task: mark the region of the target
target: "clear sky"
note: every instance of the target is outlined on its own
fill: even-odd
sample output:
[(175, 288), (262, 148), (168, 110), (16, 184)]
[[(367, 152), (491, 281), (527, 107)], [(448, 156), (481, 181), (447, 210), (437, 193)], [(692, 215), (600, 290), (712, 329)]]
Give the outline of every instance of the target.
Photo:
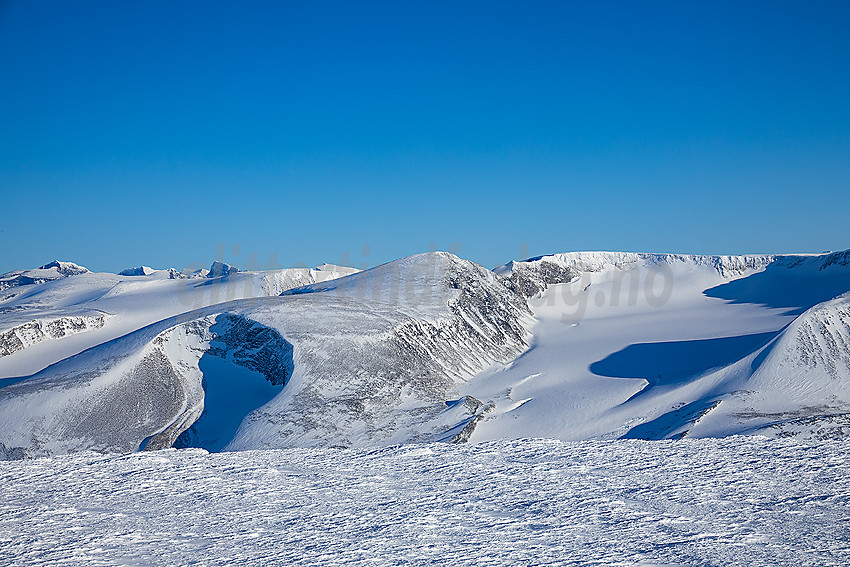
[(371, 265), (432, 248), (447, 249), (491, 267), (516, 257), (571, 250), (613, 250), (703, 253), (812, 252), (850, 248), (850, 1), (538, 2), (458, 1), (330, 2), (319, 0), (253, 2), (0, 0), (0, 272), (39, 265), (58, 257), (104, 272), (142, 264), (163, 268), (210, 263), (222, 245), (225, 258), (244, 268), (340, 262)]

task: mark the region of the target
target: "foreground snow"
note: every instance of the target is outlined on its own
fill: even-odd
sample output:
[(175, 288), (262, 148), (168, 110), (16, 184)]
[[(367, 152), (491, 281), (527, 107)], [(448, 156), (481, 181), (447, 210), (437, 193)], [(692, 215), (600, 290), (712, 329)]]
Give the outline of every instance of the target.
[(758, 437), (648, 442), (631, 440), (568, 443), (549, 440), (496, 441), (472, 445), (433, 444), (396, 446), (372, 451), (327, 448), (209, 453), (199, 449), (169, 450), (112, 457), (91, 453), (0, 463), (0, 565), (334, 565), (446, 564), (451, 565), (848, 565), (850, 558), (850, 441), (826, 441), (815, 445)]

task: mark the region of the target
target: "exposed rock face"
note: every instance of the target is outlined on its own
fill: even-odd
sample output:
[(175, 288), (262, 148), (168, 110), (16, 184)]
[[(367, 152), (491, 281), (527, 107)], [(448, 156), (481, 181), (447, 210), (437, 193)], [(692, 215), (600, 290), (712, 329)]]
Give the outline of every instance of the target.
[[(816, 306), (800, 317), (789, 331), (793, 332), (792, 344), (795, 354), (790, 358), (809, 372), (820, 371), (825, 373), (835, 380), (850, 380), (850, 296)], [(781, 361), (780, 364), (790, 364), (790, 361)]]
[(127, 276), (144, 276), (152, 274), (155, 270), (149, 267), (145, 266), (138, 266), (140, 267), (128, 268), (118, 273), (118, 275)]
[(285, 385), (294, 370), (293, 355), (293, 346), (284, 339), (278, 331), (241, 316), (224, 313), (216, 318), (216, 323), (210, 330), (215, 335), (206, 354), (231, 361), (236, 364), (260, 372), (272, 385)]
[(505, 277), (516, 290), (529, 298), (543, 291), (550, 285), (567, 283), (585, 273), (599, 272), (607, 268), (627, 270), (640, 263), (651, 265), (667, 265), (686, 264), (711, 267), (724, 277), (731, 277), (753, 270), (761, 269), (782, 257), (765, 255), (737, 256), (717, 256), (608, 252), (575, 252), (555, 254), (533, 258), (523, 261), (513, 261), (503, 266), (496, 268), (495, 272)]
[(41, 270), (47, 270), (54, 269), (61, 275), (65, 277), (87, 273), (91, 273), (88, 269), (71, 262), (63, 262), (56, 260), (40, 267)]
[(532, 297), (542, 292), (550, 285), (569, 282), (579, 275), (573, 268), (556, 263), (541, 259), (537, 261), (512, 262), (505, 274), (507, 281), (512, 288), (526, 297)]
[(69, 335), (93, 329), (102, 328), (108, 315), (101, 313), (89, 315), (59, 317), (54, 319), (44, 320), (35, 320), (15, 327), (0, 334), (0, 357), (8, 355), (44, 340), (57, 339)]
[(209, 271), (206, 275), (207, 278), (211, 278), (225, 276), (236, 273), (240, 270), (226, 263), (219, 261), (214, 261), (211, 265)]
[(468, 442), (478, 422), (485, 418), (487, 413), (491, 412), (495, 408), (493, 403), (484, 404), (479, 400), (470, 396), (465, 396), (463, 399), (463, 406), (470, 416), (459, 428), (458, 432), (453, 434), (448, 440), (452, 443), (458, 444)]
[(820, 263), (818, 269), (823, 270), (835, 266), (846, 266), (850, 265), (850, 250), (845, 250), (847, 251), (835, 252), (824, 257)]

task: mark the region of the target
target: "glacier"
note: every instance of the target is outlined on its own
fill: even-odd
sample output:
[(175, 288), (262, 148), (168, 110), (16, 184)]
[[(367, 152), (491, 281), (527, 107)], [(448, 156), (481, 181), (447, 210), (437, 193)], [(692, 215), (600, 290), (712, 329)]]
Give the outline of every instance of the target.
[(572, 252), (512, 261), (491, 270), (448, 253), (431, 251), (365, 270), (332, 265), (253, 272), (215, 262), (208, 270), (133, 268), (119, 274), (95, 273), (66, 261), (0, 275), (0, 480), (0, 563), (11, 565), (237, 564), (456, 565), (847, 565), (850, 559), (850, 254), (717, 256), (610, 252)]
[[(819, 441), (850, 434), (850, 254), (718, 256), (607, 252), (572, 252), (510, 262), (492, 271), (448, 253), (434, 252), (405, 258), (363, 271), (333, 265), (262, 272), (240, 271), (219, 261), (198, 275), (142, 267), (119, 274), (93, 273), (68, 262), (45, 266), (53, 279), (15, 280), (14, 291), (0, 302), (0, 458), (39, 457), (90, 450), (121, 453), (177, 447), (225, 451), (303, 447), (378, 448), (402, 443), (471, 442), (542, 437), (570, 441), (628, 438), (673, 439), (753, 434)], [(25, 271), (0, 278), (12, 282)]]

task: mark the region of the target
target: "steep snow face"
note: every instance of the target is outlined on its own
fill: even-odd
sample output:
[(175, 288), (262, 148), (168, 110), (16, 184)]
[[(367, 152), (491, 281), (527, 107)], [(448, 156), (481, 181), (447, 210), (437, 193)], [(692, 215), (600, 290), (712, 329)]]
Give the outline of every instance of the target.
[(320, 282), (336, 279), (359, 272), (359, 269), (328, 264), (323, 264), (315, 268), (293, 268), (282, 270), (266, 272), (264, 276), (263, 287), (265, 294), (271, 296), (280, 295), (288, 290)]
[(788, 314), (798, 315), (807, 309), (819, 303), (830, 300), (845, 292), (850, 291), (850, 251), (813, 256), (785, 256), (779, 257), (760, 271), (705, 291), (705, 295), (739, 303), (750, 303), (787, 309)]
[(0, 440), (6, 451), (31, 456), (89, 449), (104, 451), (132, 451), (147, 443), (152, 449), (167, 446), (201, 414), (203, 395), (197, 361), (205, 350), (207, 321), (181, 323), (172, 321), (153, 326), (68, 359), (30, 378), (0, 389)]
[[(292, 347), (276, 331), (242, 317), (216, 313), (216, 306), (168, 319), (97, 347), (54, 365), (35, 375), (0, 389), (0, 443), (7, 454), (34, 456), (80, 450), (129, 452), (140, 448), (157, 449), (172, 446), (182, 434), (194, 424), (198, 425), (183, 440), (183, 446), (198, 438), (214, 443), (223, 426), (219, 423), (212, 427), (204, 420), (206, 383), (202, 359), (219, 359), (224, 372), (237, 374), (240, 367), (257, 373), (278, 391), (292, 373)], [(271, 399), (247, 399), (241, 388), (235, 388), (231, 397), (217, 401), (215, 420), (232, 424), (231, 437), (246, 414)]]
[[(155, 324), (70, 358), (0, 391), (0, 440), (8, 450), (29, 455), (88, 449), (127, 451), (142, 445), (149, 448), (169, 446), (180, 437), (179, 445), (229, 449), (307, 445), (373, 446), (438, 438), (464, 440), (486, 408), (474, 399), (457, 405), (458, 386), (488, 366), (508, 362), (527, 348), (531, 318), (524, 298), (511, 291), (498, 276), (472, 263), (447, 254), (420, 255), (285, 296), (235, 301), (197, 310)], [(272, 386), (282, 386), (270, 401), (247, 395), (263, 407), (240, 406), (247, 415), (219, 414), (227, 404), (218, 404), (200, 419), (204, 400), (220, 395), (221, 381), (202, 380), (205, 358), (216, 377), (222, 374), (212, 357), (262, 374)], [(128, 403), (138, 410), (130, 415), (133, 425), (114, 418), (114, 412)], [(242, 423), (223, 440), (224, 428), (213, 425), (218, 421), (234, 422)], [(85, 419), (74, 411), (85, 406)]]
[(715, 436), (738, 432), (756, 432), (763, 435), (780, 436), (798, 436), (817, 439), (850, 435), (850, 293), (813, 307), (796, 319), (771, 342), (739, 362), (706, 377), (719, 382), (729, 394), (717, 396), (719, 407), (693, 428), (692, 433), (698, 436)]

